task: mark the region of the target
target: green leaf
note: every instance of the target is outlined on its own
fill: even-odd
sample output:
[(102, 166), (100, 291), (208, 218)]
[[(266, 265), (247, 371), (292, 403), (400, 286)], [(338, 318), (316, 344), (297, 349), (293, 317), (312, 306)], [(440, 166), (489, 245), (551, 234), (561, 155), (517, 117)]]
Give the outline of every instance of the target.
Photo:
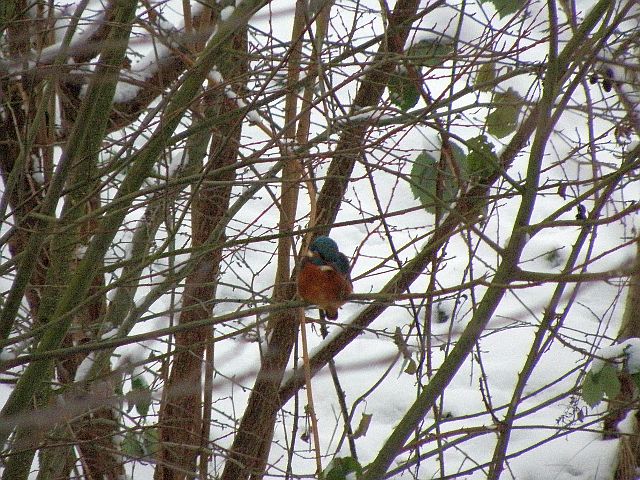
[(325, 470), (323, 477), (326, 480), (346, 480), (348, 475), (352, 473), (356, 473), (356, 477), (360, 477), (362, 474), (362, 468), (359, 462), (352, 457), (335, 457)]
[(417, 365), (414, 359), (410, 358), (409, 358), (407, 362), (407, 366), (404, 370), (404, 372), (410, 375), (414, 375), (417, 371)]
[[(388, 85), (390, 101), (404, 111), (406, 111), (416, 105), (420, 98), (420, 94), (414, 82), (409, 76), (408, 72), (404, 68), (400, 69), (394, 74), (390, 76)], [(418, 68), (418, 75), (420, 77), (420, 72)]]
[(415, 43), (406, 52), (407, 60), (412, 64), (416, 66), (436, 67), (441, 65), (450, 58), (453, 51), (453, 45), (444, 43), (437, 40), (429, 40), (425, 39)]
[(467, 146), (469, 149), (469, 153), (467, 157), (467, 162), (468, 172), (470, 176), (474, 176), (481, 179), (487, 178), (497, 171), (499, 163), (498, 157), (494, 152), (494, 145), (489, 141), (485, 135), (481, 135), (467, 140)]
[(151, 404), (151, 391), (147, 382), (141, 375), (132, 378), (131, 381), (132, 392), (134, 395), (134, 404), (139, 416), (146, 417)]
[(636, 388), (640, 390), (640, 372), (632, 374), (631, 373), (631, 377), (634, 382), (636, 386)]
[[(422, 74), (421, 67), (426, 66), (431, 67), (435, 67), (440, 65), (448, 59), (453, 51), (453, 46), (451, 45), (432, 40), (421, 40), (413, 45), (405, 52), (406, 58), (406, 64), (400, 66), (396, 69), (395, 73), (390, 76), (388, 81), (389, 97), (392, 103), (404, 111), (414, 107), (418, 102), (420, 98), (420, 91), (416, 84), (416, 80), (422, 81)], [(416, 77), (409, 75), (409, 67), (415, 70)]]
[(514, 13), (524, 6), (527, 0), (481, 0), (481, 3), (492, 3), (498, 13), (500, 18)]
[(604, 391), (597, 381), (594, 374), (590, 370), (586, 375), (582, 385), (582, 398), (590, 407), (594, 407), (601, 402), (604, 395)]
[[(414, 161), (410, 176), (411, 180), (411, 189), (415, 198), (419, 200), (425, 209), (430, 213), (435, 213), (436, 199), (436, 189), (438, 174), (438, 161), (430, 154), (423, 150)], [(440, 201), (448, 205), (452, 204), (456, 198), (459, 187), (458, 182), (453, 173), (447, 170), (440, 173), (442, 180), (442, 185), (440, 195)], [(464, 153), (460, 147), (452, 143), (453, 156), (463, 178), (466, 178), (466, 158)]]
[[(392, 103), (404, 111), (406, 111), (416, 105), (420, 98), (420, 91), (416, 84), (416, 80), (422, 81), (422, 75), (421, 66), (435, 67), (441, 65), (450, 55), (453, 50), (453, 46), (438, 41), (428, 40), (421, 40), (413, 45), (405, 52), (406, 58), (406, 63), (396, 68), (395, 73), (390, 76), (388, 81), (389, 97)], [(409, 75), (409, 68), (413, 68), (416, 76)]]
[(503, 138), (512, 133), (516, 130), (518, 124), (518, 120), (522, 106), (522, 100), (519, 94), (514, 90), (510, 88), (505, 92), (495, 93), (493, 97), (494, 109), (487, 117), (486, 122), (487, 127), (490, 134), (498, 138)]
[(159, 436), (158, 429), (154, 427), (149, 428), (145, 428), (143, 432), (143, 443), (145, 452), (147, 456), (154, 456), (158, 452), (159, 446)]
[(494, 81), (496, 77), (496, 70), (494, 62), (489, 62), (480, 66), (478, 70), (474, 84), (479, 90), (487, 92), (492, 90), (494, 86), (492, 84), (481, 86), (480, 85), (490, 82)]
[(372, 414), (367, 414), (363, 413), (357, 428), (353, 433), (352, 436), (354, 439), (362, 437), (366, 435), (372, 419)]
[[(414, 197), (419, 200), (425, 209), (430, 213), (435, 213), (436, 184), (438, 173), (438, 162), (434, 157), (425, 151), (424, 151), (415, 158), (411, 173), (411, 187)], [(446, 203), (451, 203), (455, 198), (457, 191), (456, 186), (452, 186), (445, 180), (441, 199)]]
[(128, 431), (125, 436), (120, 446), (123, 453), (129, 457), (140, 458), (144, 456), (145, 452), (142, 444), (139, 439), (139, 435), (132, 431)]
[(610, 400), (616, 397), (620, 393), (621, 385), (618, 375), (618, 370), (612, 363), (606, 363), (600, 371), (596, 374), (596, 378), (603, 391)]
[[(582, 396), (586, 403), (593, 407), (597, 405), (603, 398), (606, 395), (610, 400), (616, 397), (621, 392), (621, 383), (618, 377), (618, 368), (612, 363), (605, 363), (600, 370), (594, 373), (593, 369), (586, 374), (582, 387)], [(635, 382), (639, 380), (634, 378)]]

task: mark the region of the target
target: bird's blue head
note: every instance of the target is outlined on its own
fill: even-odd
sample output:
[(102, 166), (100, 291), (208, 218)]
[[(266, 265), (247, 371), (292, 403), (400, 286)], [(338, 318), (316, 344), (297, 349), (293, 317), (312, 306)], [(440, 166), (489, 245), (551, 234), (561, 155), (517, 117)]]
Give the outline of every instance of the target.
[(327, 236), (319, 236), (314, 239), (309, 248), (310, 251), (315, 253), (327, 260), (331, 261), (335, 261), (336, 256), (339, 252), (338, 246), (334, 240)]
[(339, 252), (338, 253), (337, 258), (333, 263), (338, 270), (339, 272), (348, 277), (350, 267), (348, 258), (343, 253)]
[(339, 251), (336, 242), (329, 237), (325, 236), (318, 236), (314, 240), (308, 249), (317, 256), (312, 261), (317, 265), (328, 264), (332, 265), (344, 275), (347, 275), (349, 271), (349, 261), (347, 257)]

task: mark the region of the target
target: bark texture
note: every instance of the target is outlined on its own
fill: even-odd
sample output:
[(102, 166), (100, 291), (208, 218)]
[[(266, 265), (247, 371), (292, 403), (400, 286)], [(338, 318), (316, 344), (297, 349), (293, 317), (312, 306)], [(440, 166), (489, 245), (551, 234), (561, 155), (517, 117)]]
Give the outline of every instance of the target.
[[(155, 473), (155, 479), (175, 479), (192, 478), (196, 476), (198, 454), (205, 455), (200, 448), (208, 444), (208, 438), (202, 438), (203, 426), (202, 378), (205, 347), (212, 339), (211, 327), (184, 330), (175, 335), (175, 351), (170, 375), (164, 389), (163, 407), (159, 419), (161, 445), (158, 456), (158, 466)], [(206, 165), (201, 169), (202, 175), (193, 187), (196, 191), (191, 209), (193, 234), (192, 243), (196, 248), (205, 244), (226, 213), (229, 204), (232, 184), (235, 177), (235, 171), (232, 167), (237, 160), (241, 128), (241, 122), (233, 120), (214, 129), (212, 133), (195, 137), (196, 141), (211, 142)], [(220, 264), (223, 253), (221, 248), (217, 247), (205, 252), (199, 259), (192, 273), (187, 277), (179, 322), (185, 324), (205, 319), (211, 315), (215, 302), (217, 279), (220, 272)], [(242, 28), (229, 43), (229, 49), (234, 54), (219, 68), (237, 92), (241, 92), (247, 67), (246, 46), (246, 34)], [(237, 102), (226, 95), (221, 86), (216, 86), (205, 97), (205, 118), (219, 115), (223, 112), (237, 109)], [(190, 151), (192, 168), (197, 149), (204, 145), (192, 145)], [(210, 186), (209, 182), (218, 182), (224, 185)]]

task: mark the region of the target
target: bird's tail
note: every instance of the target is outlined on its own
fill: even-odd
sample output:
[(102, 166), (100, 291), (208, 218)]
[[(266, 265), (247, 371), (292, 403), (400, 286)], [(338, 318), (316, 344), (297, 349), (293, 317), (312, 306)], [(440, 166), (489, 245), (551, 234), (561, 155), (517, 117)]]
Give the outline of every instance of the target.
[(325, 309), (325, 314), (327, 319), (332, 320), (336, 320), (338, 317), (338, 310), (334, 308), (330, 308), (332, 309)]

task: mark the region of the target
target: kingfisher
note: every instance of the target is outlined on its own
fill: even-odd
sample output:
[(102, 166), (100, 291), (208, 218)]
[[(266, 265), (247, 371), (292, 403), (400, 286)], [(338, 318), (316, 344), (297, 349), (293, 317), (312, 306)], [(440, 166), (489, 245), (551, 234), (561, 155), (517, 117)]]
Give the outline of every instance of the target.
[(301, 262), (297, 280), (297, 286), (299, 295), (303, 300), (316, 305), (325, 312), (327, 319), (334, 320), (338, 318), (338, 309), (346, 302), (347, 298), (353, 291), (352, 285), (349, 274), (350, 267), (348, 258), (340, 252), (335, 241), (326, 236), (319, 236), (314, 239)]

